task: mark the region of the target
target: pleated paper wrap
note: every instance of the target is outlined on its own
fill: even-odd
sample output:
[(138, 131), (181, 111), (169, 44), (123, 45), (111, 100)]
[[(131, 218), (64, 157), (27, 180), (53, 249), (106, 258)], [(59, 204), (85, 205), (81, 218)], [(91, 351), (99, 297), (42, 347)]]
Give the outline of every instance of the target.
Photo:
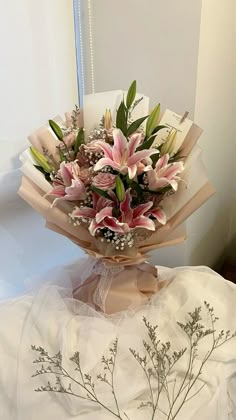
[[(167, 223), (163, 226), (158, 225), (154, 233), (146, 235), (141, 230), (137, 246), (119, 255), (110, 245), (99, 242), (96, 238), (92, 237), (86, 228), (82, 226), (74, 226), (68, 219), (68, 214), (72, 209), (72, 204), (68, 202), (61, 202), (57, 206), (51, 207), (52, 198), (44, 195), (50, 191), (51, 186), (34, 166), (34, 161), (28, 149), (21, 156), (23, 177), (19, 193), (24, 200), (45, 218), (47, 228), (65, 236), (83, 249), (90, 257), (81, 264), (78, 274), (78, 280), (74, 286), (74, 297), (79, 299), (109, 314), (143, 303), (159, 288), (157, 272), (155, 267), (146, 262), (149, 251), (159, 248), (176, 244), (183, 242), (186, 238), (183, 222), (196, 210), (214, 193), (214, 189), (208, 181), (205, 169), (201, 157), (201, 150), (196, 144), (202, 131), (197, 125), (193, 124), (181, 148), (181, 155), (185, 157), (185, 169), (181, 177), (184, 181), (179, 184), (178, 192), (165, 198), (162, 204), (164, 210), (167, 215)], [(41, 152), (45, 148), (58, 160), (56, 147), (58, 142), (48, 126), (43, 126), (31, 135), (29, 139), (32, 145)], [(86, 111), (86, 103), (88, 104), (87, 109), (91, 108), (91, 100), (101, 103), (100, 98), (107, 94), (96, 94), (85, 97), (85, 104), (84, 115), (89, 115)], [(99, 124), (101, 115), (100, 110), (93, 116), (95, 126)], [(60, 123), (60, 117), (53, 119)], [(146, 114), (146, 110), (142, 110), (142, 115)], [(144, 102), (148, 107), (148, 101)], [(95, 104), (93, 109), (97, 110)]]

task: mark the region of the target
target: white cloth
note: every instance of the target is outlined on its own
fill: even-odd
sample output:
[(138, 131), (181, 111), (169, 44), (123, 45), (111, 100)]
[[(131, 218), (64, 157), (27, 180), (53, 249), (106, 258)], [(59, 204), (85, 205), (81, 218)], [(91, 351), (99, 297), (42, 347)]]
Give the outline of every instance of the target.
[[(60, 350), (62, 354), (64, 367), (75, 377), (78, 373), (69, 359), (76, 351), (80, 352), (82, 369), (94, 378), (100, 399), (115, 410), (112, 395), (107, 386), (96, 379), (97, 375), (101, 370), (101, 359), (103, 355), (107, 356), (109, 348), (116, 337), (118, 338), (118, 349), (114, 381), (117, 397), (121, 411), (126, 413), (130, 420), (151, 420), (150, 408), (137, 409), (139, 402), (148, 399), (148, 387), (142, 370), (128, 349), (133, 348), (144, 354), (142, 340), (148, 338), (143, 321), (144, 316), (154, 325), (158, 324), (158, 335), (162, 341), (170, 341), (173, 349), (179, 350), (188, 344), (176, 321), (184, 322), (186, 314), (202, 305), (203, 324), (211, 326), (204, 310), (204, 301), (209, 302), (218, 317), (217, 330), (236, 330), (236, 286), (228, 282), (212, 271), (203, 267), (194, 268), (186, 267), (175, 269), (158, 268), (161, 281), (171, 280), (168, 286), (155, 295), (145, 306), (108, 316), (96, 312), (87, 305), (72, 299), (70, 281), (76, 274), (76, 264), (51, 272), (49, 276), (50, 284), (46, 283), (35, 292), (0, 303), (0, 418), (6, 420), (47, 420), (51, 419), (66, 420), (111, 420), (116, 417), (94, 403), (64, 394), (48, 392), (37, 393), (34, 390), (49, 380), (53, 383), (53, 377), (48, 374), (36, 377), (31, 376), (39, 366), (31, 363), (37, 356), (30, 345), (43, 346), (52, 356)], [(206, 383), (205, 388), (186, 404), (175, 418), (186, 420), (236, 420), (236, 337), (216, 350), (203, 368), (200, 384)], [(198, 362), (202, 360), (205, 354), (210, 348), (210, 339), (206, 338), (199, 344)], [(173, 373), (173, 377), (186, 370), (186, 360), (184, 357)], [(166, 419), (165, 415), (159, 412), (155, 419)]]

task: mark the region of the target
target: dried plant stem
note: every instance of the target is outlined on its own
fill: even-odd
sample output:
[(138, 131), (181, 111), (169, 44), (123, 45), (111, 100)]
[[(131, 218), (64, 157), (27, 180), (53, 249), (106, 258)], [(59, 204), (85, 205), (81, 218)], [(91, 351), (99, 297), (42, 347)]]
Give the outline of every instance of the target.
[[(118, 414), (113, 411), (108, 407), (106, 406), (98, 399), (94, 390), (91, 391), (86, 385), (85, 383), (83, 374), (81, 368), (77, 368), (80, 373), (82, 379), (82, 383), (77, 380), (70, 375), (65, 368), (64, 368), (60, 365), (57, 364), (57, 367), (62, 371), (60, 372), (50, 371), (46, 373), (49, 374), (54, 374), (57, 378), (57, 376), (61, 376), (65, 378), (69, 379), (74, 383), (86, 391), (89, 397), (84, 397), (71, 391), (69, 391), (65, 389), (63, 389), (63, 393), (71, 395), (81, 399), (90, 401), (98, 404), (107, 411), (117, 418), (121, 420), (123, 420), (119, 412)], [(49, 362), (50, 362), (54, 365), (56, 364), (55, 363), (54, 359), (47, 354), (46, 356)], [(53, 389), (48, 390), (48, 392), (62, 392), (61, 390), (57, 390)], [(34, 347), (33, 345), (33, 349), (37, 349)], [(40, 392), (40, 389), (36, 390)], [(36, 376), (38, 375), (34, 375), (32, 376)], [(36, 360), (35, 363), (37, 363)]]
[[(200, 375), (203, 367), (206, 362), (212, 353), (214, 349), (213, 346), (211, 351), (207, 353), (207, 355), (204, 360), (201, 364), (199, 369), (195, 377), (195, 378), (191, 384), (192, 385), (189, 385), (188, 389), (181, 403), (178, 408), (173, 417), (170, 417), (170, 414), (167, 418), (167, 420), (171, 419), (174, 420), (183, 406), (186, 401), (187, 401), (187, 398), (192, 388), (196, 382)], [(174, 401), (172, 405), (172, 411), (173, 409), (175, 404), (181, 392), (178, 395), (178, 396)], [(203, 388), (201, 387), (194, 395), (197, 395), (200, 391)], [(193, 396), (189, 398), (188, 399), (189, 401)]]
[[(194, 387), (199, 379), (205, 365), (215, 350), (236, 336), (236, 332), (231, 335), (230, 331), (222, 331), (216, 336), (215, 324), (218, 319), (214, 314), (213, 310), (208, 303), (204, 302), (211, 324), (211, 329), (205, 328), (201, 321), (201, 307), (196, 308), (193, 312), (188, 312), (188, 319), (185, 323), (177, 322), (183, 333), (187, 336), (188, 346), (187, 369), (179, 384), (177, 374), (172, 378), (175, 366), (186, 352), (187, 347), (177, 351), (172, 351), (170, 342), (161, 342), (157, 335), (157, 326), (153, 326), (144, 318), (144, 323), (147, 330), (148, 340), (143, 340), (143, 345), (146, 355), (142, 356), (139, 352), (130, 348), (130, 352), (142, 368), (148, 387), (150, 399), (141, 403), (139, 408), (151, 408), (150, 417), (145, 416), (145, 420), (149, 418), (153, 420), (157, 419), (158, 413), (162, 413), (168, 420), (175, 420), (185, 403), (194, 398), (204, 388), (205, 382), (195, 391)], [(121, 413), (115, 387), (115, 370), (117, 363), (118, 340), (116, 339), (110, 348), (108, 357), (102, 356), (101, 360), (103, 369), (96, 379), (108, 386), (114, 400), (114, 409), (108, 407), (98, 398), (95, 388), (95, 384), (90, 375), (83, 372), (80, 361), (80, 355), (78, 351), (69, 359), (76, 364), (75, 370), (79, 372), (81, 380), (75, 379), (62, 365), (62, 356), (60, 352), (51, 357), (43, 348), (32, 346), (32, 349), (38, 352), (41, 356), (33, 362), (41, 364), (41, 369), (36, 371), (35, 376), (50, 374), (56, 378), (56, 386), (52, 386), (49, 381), (47, 386), (42, 386), (35, 391), (44, 391), (62, 393), (98, 404), (103, 409), (115, 418), (122, 420), (131, 420), (125, 412)], [(199, 341), (208, 336), (212, 336), (212, 345), (196, 368), (197, 356)], [(76, 385), (83, 391), (82, 395), (74, 391), (71, 384)], [(69, 386), (66, 388), (61, 381), (61, 377), (70, 380)], [(161, 406), (165, 401), (167, 408)]]
[[(117, 399), (114, 386), (114, 372), (116, 360), (117, 354), (117, 350), (114, 354), (114, 358), (113, 367), (111, 374), (112, 388), (112, 393), (114, 397), (115, 402), (118, 414), (120, 417), (120, 413)], [(117, 344), (117, 339), (116, 341), (116, 346)]]
[(193, 347), (191, 339), (190, 340), (190, 353), (189, 358), (188, 367), (182, 382), (176, 396), (174, 398), (170, 407), (170, 410), (168, 414), (167, 420), (175, 418), (177, 416), (173, 417), (172, 413), (174, 406), (182, 392), (184, 388), (185, 383), (189, 375), (191, 368), (192, 361), (193, 357)]

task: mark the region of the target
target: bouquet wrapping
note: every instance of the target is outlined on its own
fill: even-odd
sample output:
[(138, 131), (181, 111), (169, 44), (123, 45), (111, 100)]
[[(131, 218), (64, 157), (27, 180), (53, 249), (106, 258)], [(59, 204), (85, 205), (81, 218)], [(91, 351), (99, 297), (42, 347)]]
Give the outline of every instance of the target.
[(80, 264), (77, 277), (73, 285), (74, 297), (92, 305), (106, 313), (116, 312), (144, 302), (161, 287), (156, 268), (147, 262), (149, 251), (183, 242), (186, 237), (183, 222), (215, 192), (209, 181), (201, 157), (201, 149), (196, 144), (203, 130), (189, 120), (168, 110), (161, 117), (159, 104), (150, 112), (148, 98), (136, 93), (136, 82), (132, 82), (128, 92), (116, 91), (85, 96), (83, 109), (76, 108), (71, 114), (67, 113), (65, 122), (58, 116), (29, 136), (29, 140), (32, 146), (21, 154), (23, 176), (19, 195), (44, 217), (48, 228), (67, 237), (86, 252), (89, 257)]

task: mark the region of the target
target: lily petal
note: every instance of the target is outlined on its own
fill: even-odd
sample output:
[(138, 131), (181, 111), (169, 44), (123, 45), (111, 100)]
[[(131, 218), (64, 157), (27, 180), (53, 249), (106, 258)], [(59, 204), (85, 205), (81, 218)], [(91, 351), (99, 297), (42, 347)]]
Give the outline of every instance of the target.
[(97, 224), (99, 223), (96, 223), (95, 219), (90, 223), (89, 230), (90, 234), (93, 236), (95, 236), (95, 234), (97, 230), (98, 229), (104, 227), (103, 224), (104, 223)]
[(113, 149), (113, 158), (114, 162), (118, 164), (120, 167), (122, 164), (122, 155), (120, 151), (117, 147), (114, 146)]
[(71, 163), (67, 164), (64, 162), (62, 162), (60, 166), (60, 170), (61, 176), (63, 180), (65, 186), (70, 186), (73, 178), (72, 170), (72, 166)]
[(162, 177), (163, 178), (158, 178), (157, 174), (156, 174), (155, 170), (151, 170), (147, 172), (148, 183), (149, 187), (150, 190), (154, 191), (158, 189), (166, 187), (168, 185), (168, 181), (167, 179)]
[(129, 228), (127, 224), (125, 223), (119, 223), (116, 218), (112, 217), (107, 217), (103, 222), (104, 226), (108, 228), (114, 232), (123, 234), (121, 233), (128, 232), (129, 230)]
[(163, 225), (165, 225), (167, 220), (166, 215), (162, 209), (158, 208), (152, 211), (149, 212), (153, 215), (151, 216), (155, 217), (158, 221), (158, 222), (162, 224)]
[(86, 197), (86, 191), (83, 183), (79, 180), (74, 180), (73, 178), (71, 185), (71, 186), (65, 188), (65, 192), (66, 194), (65, 199), (70, 200), (84, 200)]
[(114, 129), (112, 133), (113, 134), (114, 144), (113, 149), (117, 149), (122, 157), (124, 153), (128, 148), (128, 143), (126, 138), (120, 129)]
[(155, 231), (155, 224), (150, 218), (143, 216), (141, 216), (137, 218), (133, 220), (133, 221), (130, 225), (131, 228), (144, 228), (150, 230)]
[(146, 158), (151, 156), (152, 155), (157, 153), (158, 152), (154, 149), (148, 149), (150, 150), (145, 150), (139, 151), (134, 154), (128, 158), (127, 164), (128, 168), (130, 166), (136, 165), (142, 160)]
[(164, 176), (168, 178), (172, 178), (173, 177), (177, 174), (183, 171), (184, 170), (184, 166), (182, 162), (176, 162), (168, 166), (165, 172)]
[(107, 208), (103, 208), (99, 213), (97, 213), (95, 218), (97, 223), (101, 223), (106, 217), (112, 217), (112, 207), (105, 207)]
[(137, 170), (137, 166), (135, 165), (128, 167), (128, 174), (130, 179), (132, 179), (136, 176)]
[(130, 192), (128, 189), (125, 194), (125, 199), (121, 202), (120, 206), (120, 210), (124, 213), (126, 213), (130, 210), (131, 198)]
[(157, 162), (156, 165), (156, 169), (157, 171), (164, 167), (165, 166), (166, 166), (169, 160), (169, 154), (167, 154), (163, 155)]
[(153, 206), (153, 202), (150, 201), (144, 204), (142, 204), (133, 209), (133, 215), (134, 219), (135, 219), (143, 215)]
[(113, 159), (107, 158), (101, 158), (96, 164), (94, 168), (94, 171), (98, 171), (102, 169), (106, 166), (111, 166), (113, 169), (118, 170), (120, 169), (120, 165), (119, 165), (112, 160)]
[(153, 171), (153, 167), (151, 165), (147, 165), (144, 169), (144, 172)]
[(52, 195), (62, 197), (66, 196), (65, 195), (65, 187), (63, 185), (59, 185), (55, 187), (46, 195)]
[(135, 151), (141, 142), (142, 138), (142, 134), (141, 133), (137, 133), (137, 134), (132, 135), (128, 144), (129, 156), (132, 156), (135, 152)]
[(104, 141), (98, 141), (94, 143), (96, 145), (94, 146), (99, 146), (103, 151), (105, 155), (105, 157), (112, 159), (113, 159), (112, 154), (112, 148), (109, 144)]
[(177, 191), (178, 187), (178, 184), (176, 180), (173, 179), (169, 181), (169, 183), (174, 190), (175, 191)]
[(84, 217), (92, 219), (95, 217), (95, 213), (96, 214), (94, 209), (87, 207), (82, 207), (82, 208), (74, 210), (72, 213), (72, 216), (80, 218), (80, 217)]
[(114, 206), (113, 201), (101, 196), (99, 196), (96, 206), (96, 211), (97, 213), (101, 211), (103, 208), (107, 207)]

